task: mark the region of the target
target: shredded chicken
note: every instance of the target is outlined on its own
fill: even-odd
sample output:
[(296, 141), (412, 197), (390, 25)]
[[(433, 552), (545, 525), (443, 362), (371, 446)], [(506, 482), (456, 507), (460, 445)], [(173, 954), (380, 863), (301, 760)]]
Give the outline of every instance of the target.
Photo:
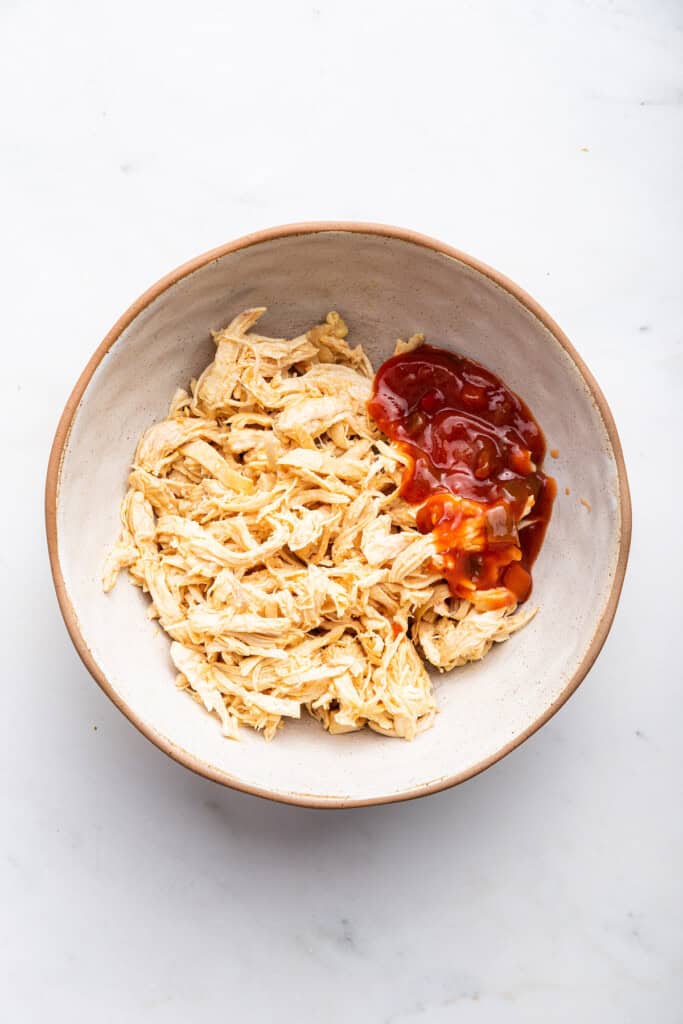
[[(219, 719), (225, 736), (235, 738), (242, 723), (273, 737), (285, 718), (299, 718), (303, 708), (333, 734), (368, 727), (384, 735), (410, 739), (433, 723), (436, 707), (432, 683), (417, 649), (441, 672), (478, 659), (530, 619), (534, 609), (483, 611), (451, 595), (436, 566), (434, 539), (417, 531), (414, 509), (397, 494), (406, 456), (385, 442), (366, 412), (373, 370), (362, 348), (347, 345), (347, 326), (337, 312), (295, 339), (263, 337), (252, 330), (265, 309), (246, 310), (215, 335), (216, 357), (188, 391), (177, 390), (167, 418), (148, 429), (139, 442), (121, 511), (122, 530), (104, 566), (103, 587), (109, 592), (122, 569), (152, 598), (149, 613), (169, 635), (178, 684)], [(421, 334), (396, 345), (399, 353), (422, 343)]]

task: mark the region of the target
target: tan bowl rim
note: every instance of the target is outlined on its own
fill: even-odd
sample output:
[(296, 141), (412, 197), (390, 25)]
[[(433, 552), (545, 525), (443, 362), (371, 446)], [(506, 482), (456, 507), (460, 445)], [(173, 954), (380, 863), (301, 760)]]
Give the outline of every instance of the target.
[[(577, 689), (601, 651), (613, 621), (623, 584), (630, 546), (632, 521), (630, 493), (621, 443), (610, 408), (596, 380), (565, 334), (544, 309), (521, 288), (505, 276), (484, 263), (449, 245), (411, 230), (377, 223), (325, 221), (296, 223), (272, 227), (246, 235), (211, 250), (179, 266), (147, 289), (117, 321), (94, 352), (78, 379), (66, 403), (55, 433), (48, 464), (45, 495), (46, 532), (51, 570), (61, 612), (71, 639), (83, 663), (105, 693), (139, 731), (171, 758), (204, 777), (241, 791), (289, 804), (322, 808), (340, 808), (398, 802), (438, 792), (472, 778), (500, 760), (520, 745), (550, 719)], [(232, 252), (279, 238), (322, 232), (346, 232), (376, 235), (412, 243), (453, 258), (487, 277), (510, 294), (544, 325), (569, 355), (581, 374), (599, 410), (607, 431), (616, 462), (619, 485), (620, 531), (618, 555), (609, 596), (593, 636), (578, 667), (557, 699), (523, 732), (490, 756), (462, 772), (435, 780), (392, 795), (357, 799), (277, 791), (247, 784), (238, 778), (215, 768), (173, 743), (139, 718), (114, 689), (95, 660), (83, 636), (66, 587), (58, 553), (57, 511), (61, 466), (74, 417), (82, 397), (98, 365), (123, 332), (144, 309), (167, 289), (202, 267)]]

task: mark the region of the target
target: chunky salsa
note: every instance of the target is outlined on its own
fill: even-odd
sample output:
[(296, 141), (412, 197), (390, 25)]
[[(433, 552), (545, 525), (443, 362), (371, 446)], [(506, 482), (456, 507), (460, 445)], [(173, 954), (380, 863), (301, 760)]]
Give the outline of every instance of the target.
[(543, 541), (556, 491), (555, 482), (541, 471), (546, 439), (527, 405), (493, 373), (475, 361), (431, 345), (425, 345), (387, 360), (377, 372), (368, 409), (379, 428), (409, 456), (400, 491), (407, 501), (421, 506), (416, 515), (419, 530), (434, 533), (438, 553), (435, 566), (448, 582), (453, 595), (471, 600), (480, 609), (502, 608), (525, 600), (532, 590), (531, 567)]

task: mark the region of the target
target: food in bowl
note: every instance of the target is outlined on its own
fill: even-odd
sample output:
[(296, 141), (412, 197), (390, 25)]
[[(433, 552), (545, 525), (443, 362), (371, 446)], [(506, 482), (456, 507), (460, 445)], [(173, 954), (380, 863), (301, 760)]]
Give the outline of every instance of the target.
[(215, 335), (216, 357), (189, 389), (175, 391), (167, 418), (149, 428), (139, 442), (121, 510), (122, 533), (106, 560), (102, 586), (110, 591), (122, 569), (151, 597), (149, 612), (169, 635), (178, 684), (220, 719), (225, 736), (236, 738), (241, 723), (273, 737), (286, 717), (299, 718), (303, 708), (333, 734), (369, 728), (383, 735), (410, 739), (433, 723), (437, 708), (432, 683), (421, 656), (441, 672), (480, 658), (532, 618), (535, 608), (518, 606), (530, 596), (532, 566), (550, 516), (555, 484), (540, 470), (546, 443), (529, 409), (494, 374), (472, 361), (424, 343), (421, 334), (397, 343), (396, 352), (376, 374), (361, 346), (349, 347), (347, 325), (337, 313), (293, 339), (263, 337), (252, 331), (264, 308), (246, 310)]

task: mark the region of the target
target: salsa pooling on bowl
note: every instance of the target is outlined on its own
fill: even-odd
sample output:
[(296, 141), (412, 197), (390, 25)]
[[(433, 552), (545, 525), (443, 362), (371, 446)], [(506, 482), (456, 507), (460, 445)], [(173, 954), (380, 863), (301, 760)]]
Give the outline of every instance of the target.
[(481, 609), (501, 608), (526, 600), (532, 588), (531, 567), (543, 541), (556, 491), (555, 482), (540, 470), (545, 452), (545, 437), (528, 407), (499, 377), (475, 361), (431, 345), (425, 345), (389, 359), (377, 371), (368, 410), (380, 429), (409, 456), (399, 493), (409, 502), (418, 505), (417, 526), (423, 533), (434, 532), (438, 554), (435, 566), (448, 582), (453, 595), (473, 601)]

